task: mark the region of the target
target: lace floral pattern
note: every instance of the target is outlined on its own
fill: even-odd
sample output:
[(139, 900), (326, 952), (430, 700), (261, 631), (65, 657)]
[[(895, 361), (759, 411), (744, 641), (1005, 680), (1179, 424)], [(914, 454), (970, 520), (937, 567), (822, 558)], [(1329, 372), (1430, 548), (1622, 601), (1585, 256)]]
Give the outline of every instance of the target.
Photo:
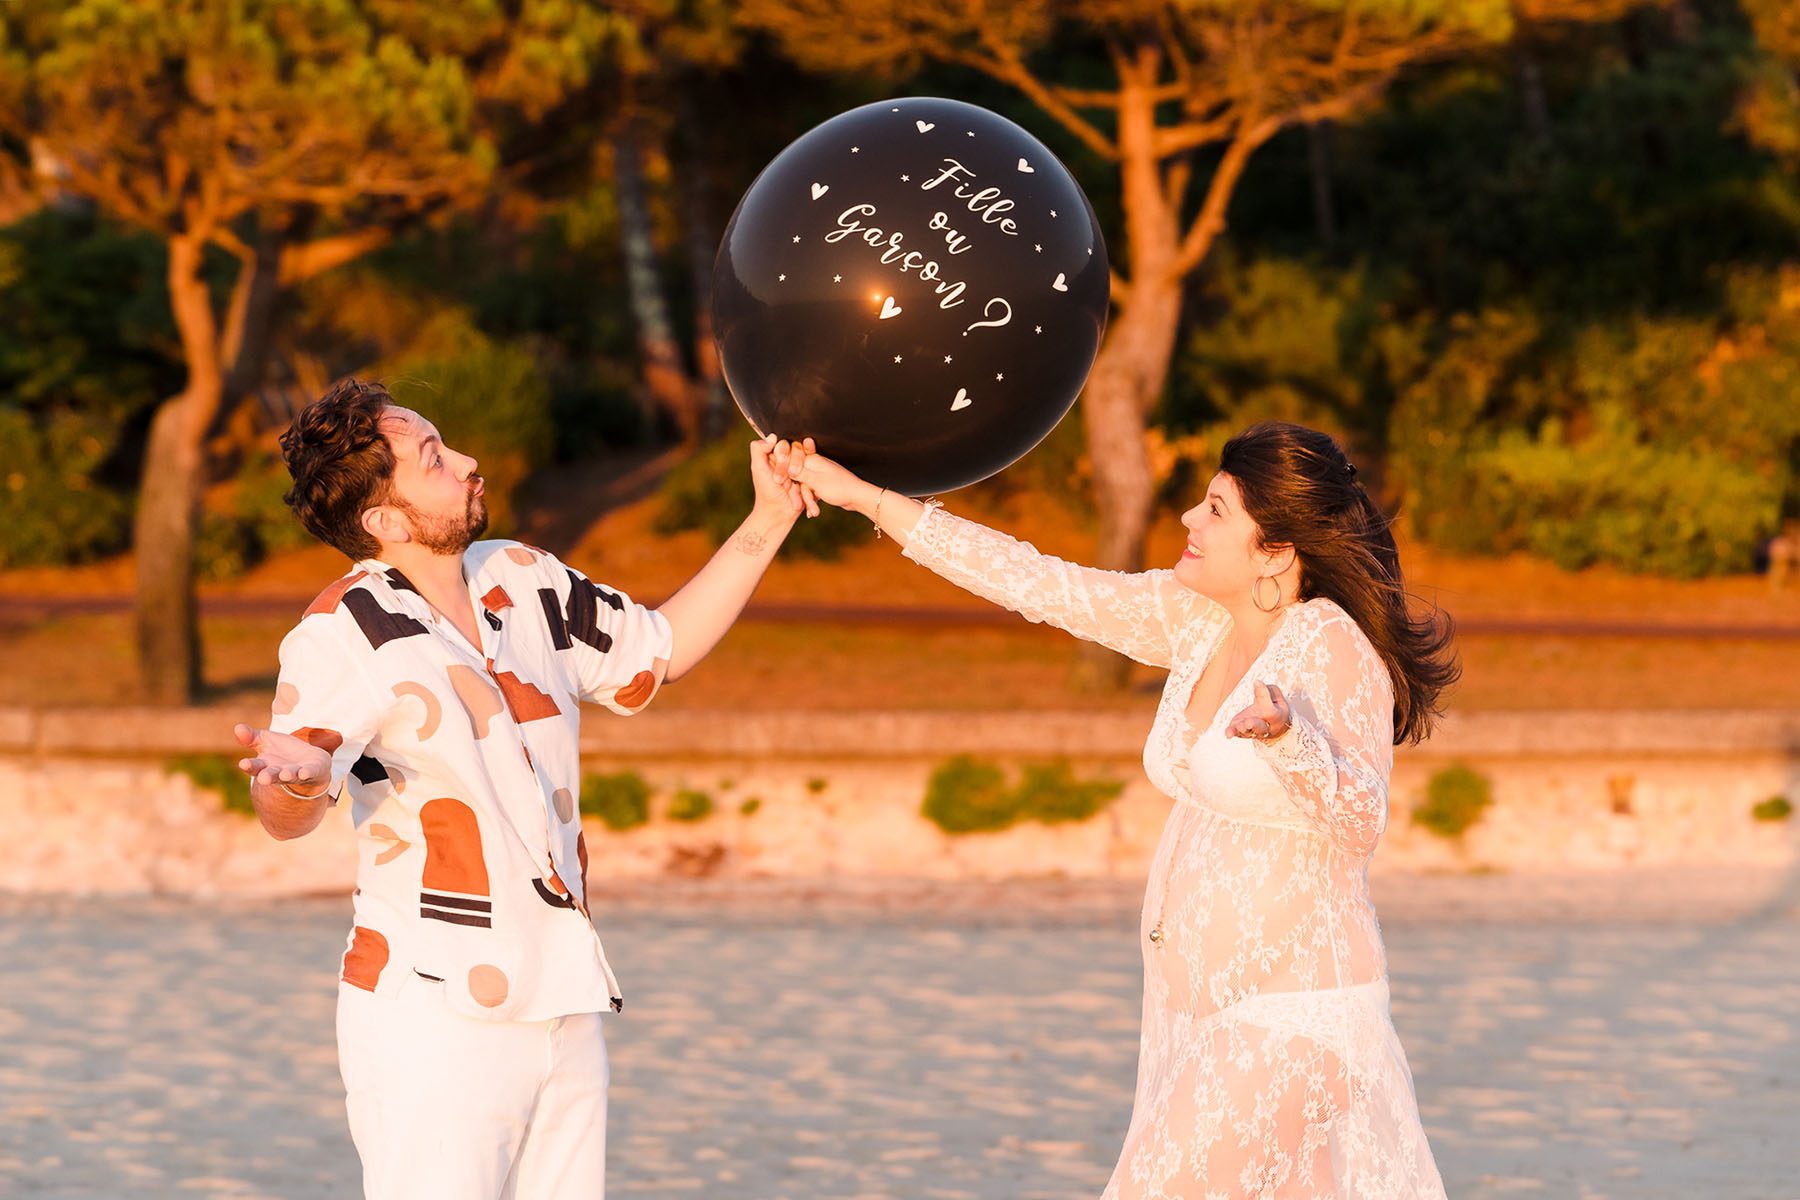
[[(977, 595), (1170, 672), (1143, 754), (1149, 780), (1175, 801), (1151, 867), (1142, 919), (1145, 989), (1138, 1083), (1126, 1144), (1102, 1200), (1193, 1200), (1246, 1197), (1394, 1199), (1445, 1195), (1419, 1119), (1410, 1071), (1389, 1014), (1386, 959), (1367, 881), (1367, 864), (1385, 826), (1392, 755), (1392, 689), (1381, 659), (1352, 620), (1328, 599), (1290, 608), (1261, 654), (1202, 729), (1193, 728), (1185, 712), (1194, 687), (1229, 627), (1226, 611), (1178, 583), (1169, 570), (1130, 574), (1096, 570), (1057, 560), (1002, 534), (933, 508), (908, 536), (907, 556)], [(1271, 744), (1225, 737), (1228, 719), (1248, 704), (1257, 680), (1277, 682), (1293, 707), (1293, 728)]]

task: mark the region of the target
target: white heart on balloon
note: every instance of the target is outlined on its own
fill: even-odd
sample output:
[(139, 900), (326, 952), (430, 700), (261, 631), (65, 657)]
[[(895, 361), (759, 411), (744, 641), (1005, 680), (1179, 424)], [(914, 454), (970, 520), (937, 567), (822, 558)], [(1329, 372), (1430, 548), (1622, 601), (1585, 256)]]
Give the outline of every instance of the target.
[(1066, 274), (1060, 272), (1052, 284), (1054, 289), (1060, 292), (1067, 292), (1068, 288), (1066, 282)]
[(817, 200), (829, 191), (829, 185), (820, 184), (815, 182), (811, 186), (811, 193), (812, 199)]
[(1018, 159), (1018, 170), (1023, 173), (1035, 173), (1034, 168), (1023, 158)]
[(895, 301), (892, 295), (886, 297), (881, 311), (878, 318), (884, 320), (898, 315), (904, 311)]
[(959, 388), (951, 406), (951, 411), (959, 411), (972, 405), (973, 401), (969, 396), (965, 388)]
[(915, 123), (920, 133), (924, 133), (929, 131), (935, 127), (935, 123), (918, 120)]

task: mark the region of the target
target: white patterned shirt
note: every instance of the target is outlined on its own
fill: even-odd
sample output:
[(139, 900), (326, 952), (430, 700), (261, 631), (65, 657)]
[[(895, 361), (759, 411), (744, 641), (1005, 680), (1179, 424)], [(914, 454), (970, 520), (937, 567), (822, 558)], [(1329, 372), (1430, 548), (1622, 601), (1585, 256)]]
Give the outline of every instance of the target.
[(409, 971), (443, 981), (450, 1006), (473, 1017), (534, 1021), (622, 1006), (622, 996), (588, 912), (585, 843), (580, 826), (579, 703), (587, 700), (628, 716), (646, 706), (664, 679), (672, 649), (672, 630), (663, 615), (593, 582), (547, 553), (513, 541), (473, 543), (462, 558), (482, 644), (474, 646), (393, 567), (368, 559), (322, 592), (283, 641), (271, 729), (297, 735), (332, 754), (332, 789), (348, 784), (359, 853), (354, 926), (342, 964), (345, 984), (386, 993)]

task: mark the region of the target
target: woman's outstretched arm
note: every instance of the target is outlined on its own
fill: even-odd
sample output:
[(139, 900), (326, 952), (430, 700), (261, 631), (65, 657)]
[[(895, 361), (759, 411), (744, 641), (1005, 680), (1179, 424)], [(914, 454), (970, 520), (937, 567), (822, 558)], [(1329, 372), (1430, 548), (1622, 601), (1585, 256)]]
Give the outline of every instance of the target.
[(1136, 573), (1105, 571), (1059, 560), (1000, 532), (866, 482), (838, 464), (803, 449), (795, 451), (794, 477), (822, 501), (865, 515), (896, 541), (910, 558), (966, 590), (1038, 622), (1047, 623), (1156, 667), (1171, 666), (1177, 636), (1186, 636), (1202, 618), (1222, 619), (1223, 611), (1175, 581), (1170, 570)]

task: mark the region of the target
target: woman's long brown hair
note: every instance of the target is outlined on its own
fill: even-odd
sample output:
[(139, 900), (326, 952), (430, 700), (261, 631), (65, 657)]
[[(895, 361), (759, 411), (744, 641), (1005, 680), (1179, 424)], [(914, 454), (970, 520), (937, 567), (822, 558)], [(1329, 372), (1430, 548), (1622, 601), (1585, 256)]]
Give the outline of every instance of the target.
[(1394, 685), (1394, 743), (1423, 741), (1441, 714), (1440, 696), (1460, 675), (1461, 667), (1451, 649), (1453, 622), (1439, 609), (1416, 615), (1409, 605), (1391, 522), (1367, 492), (1341, 447), (1329, 435), (1289, 423), (1264, 421), (1231, 438), (1222, 449), (1218, 470), (1235, 480), (1246, 510), (1260, 528), (1262, 549), (1293, 545), (1298, 556), (1301, 599), (1329, 598), (1355, 621), (1385, 663)]

